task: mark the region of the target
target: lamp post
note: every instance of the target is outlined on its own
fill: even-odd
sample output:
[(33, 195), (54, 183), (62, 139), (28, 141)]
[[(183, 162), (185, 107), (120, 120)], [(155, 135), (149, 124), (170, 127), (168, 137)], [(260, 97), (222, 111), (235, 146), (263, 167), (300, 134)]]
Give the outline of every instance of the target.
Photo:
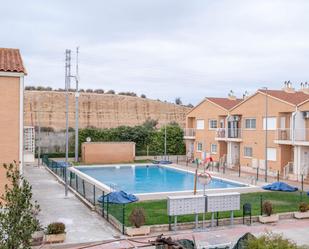
[[(66, 101), (66, 112), (65, 110), (66, 118), (66, 134), (65, 161), (65, 167), (67, 167), (68, 163), (68, 148), (69, 144), (68, 125), (68, 118), (69, 98), (69, 91), (70, 85), (71, 65), (70, 66), (71, 59), (71, 50), (67, 49), (66, 49), (65, 53), (66, 57), (65, 62), (65, 81)], [(68, 189), (67, 172), (67, 168), (65, 168), (65, 177), (64, 175), (65, 181), (65, 197), (69, 196), (68, 195)]]
[(78, 101), (79, 95), (79, 76), (78, 59), (79, 49), (77, 46), (76, 51), (76, 74), (75, 79), (76, 83), (75, 100), (75, 162), (78, 162), (79, 157), (78, 156), (78, 145), (79, 133), (78, 135), (79, 129), (79, 99)]
[(268, 141), (268, 98), (267, 87), (264, 87), (265, 93), (265, 182), (267, 182), (268, 170), (268, 157), (267, 153)]

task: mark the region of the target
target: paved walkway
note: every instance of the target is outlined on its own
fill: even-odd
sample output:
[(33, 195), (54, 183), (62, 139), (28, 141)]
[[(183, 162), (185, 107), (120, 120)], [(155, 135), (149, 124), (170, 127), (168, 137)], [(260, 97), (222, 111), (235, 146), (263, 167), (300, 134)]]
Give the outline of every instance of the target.
[(68, 197), (65, 198), (63, 185), (59, 184), (55, 178), (43, 167), (39, 167), (31, 165), (24, 166), (24, 174), (26, 179), (31, 183), (33, 190), (33, 199), (39, 202), (41, 210), (38, 217), (44, 227), (45, 226), (52, 222), (59, 221), (65, 223), (67, 235), (66, 243), (78, 243), (96, 241), (100, 241), (113, 238), (113, 235), (118, 235), (118, 232), (114, 229), (99, 215), (88, 208), (79, 200), (73, 194), (69, 192)]
[[(236, 243), (239, 238), (246, 233), (250, 232), (256, 236), (258, 236), (266, 232), (272, 232), (276, 234), (282, 234), (284, 237), (294, 241), (299, 245), (309, 245), (309, 220), (282, 220), (276, 224), (268, 225), (263, 225), (259, 223), (256, 223), (250, 226), (246, 225), (236, 225), (232, 227), (221, 227), (200, 231), (185, 231), (174, 233), (176, 232), (165, 233), (164, 236), (170, 236), (174, 239), (187, 239), (194, 240), (198, 243), (204, 245), (216, 243), (224, 243), (231, 242), (232, 244)], [(89, 246), (79, 246), (69, 247), (72, 249), (84, 249), (88, 248), (95, 249), (109, 249), (132, 248), (140, 246), (144, 246), (150, 241), (154, 241), (156, 237), (152, 236), (153, 237), (143, 237), (131, 239), (130, 238), (122, 240), (115, 240), (112, 242), (102, 242), (102, 243)], [(47, 249), (52, 247), (43, 247)], [(148, 248), (154, 248), (153, 246)]]

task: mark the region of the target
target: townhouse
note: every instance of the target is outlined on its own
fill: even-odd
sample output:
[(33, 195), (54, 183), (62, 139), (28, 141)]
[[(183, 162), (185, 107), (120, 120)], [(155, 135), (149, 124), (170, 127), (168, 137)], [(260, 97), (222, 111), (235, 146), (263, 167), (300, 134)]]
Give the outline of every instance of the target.
[[(211, 147), (204, 147), (200, 153), (198, 145), (202, 137), (204, 144), (218, 144), (214, 146), (219, 148), (218, 152), (214, 158), (219, 161), (221, 157), (226, 157), (226, 161), (227, 167), (239, 167), (243, 171), (265, 174), (266, 167), (268, 175), (283, 174), (291, 179), (299, 180), (301, 176), (308, 177), (309, 161), (309, 95), (308, 88), (304, 87), (297, 92), (288, 84), (281, 90), (265, 90), (261, 89), (252, 95), (236, 101), (229, 107), (226, 106), (225, 115), (218, 113), (212, 105), (197, 105), (187, 116), (186, 136), (191, 131), (191, 137), (185, 136), (188, 151), (194, 151), (194, 158), (198, 158), (203, 159), (200, 154), (208, 154), (213, 155)], [(209, 126), (202, 129), (197, 124), (196, 120), (201, 119), (209, 123), (210, 118), (217, 121), (218, 126), (215, 133)], [(209, 113), (201, 117), (200, 113)]]
[(226, 127), (226, 118), (228, 115), (230, 109), (238, 104), (243, 100), (237, 99), (232, 95), (227, 98), (217, 98), (207, 97), (187, 114), (186, 119), (186, 128), (184, 132), (184, 136), (187, 150), (187, 155), (192, 158), (205, 159), (208, 152), (214, 160), (218, 160), (222, 157), (227, 154), (227, 144), (225, 141), (217, 140), (217, 136), (224, 136), (224, 127)]
[(19, 50), (17, 49), (0, 48), (0, 139), (0, 195), (3, 193), (5, 184), (7, 183), (6, 174), (2, 166), (4, 163), (8, 164), (16, 161), (20, 171), (22, 171), (23, 161), (23, 102), (24, 80), (26, 73)]

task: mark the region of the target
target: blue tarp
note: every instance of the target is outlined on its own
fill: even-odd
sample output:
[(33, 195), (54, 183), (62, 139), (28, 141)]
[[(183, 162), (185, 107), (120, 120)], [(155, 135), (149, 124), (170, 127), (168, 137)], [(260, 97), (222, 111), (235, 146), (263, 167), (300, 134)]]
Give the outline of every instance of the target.
[(291, 186), (283, 182), (274, 182), (274, 183), (267, 185), (263, 187), (264, 190), (279, 191), (290, 192), (294, 192), (298, 190), (298, 188), (296, 187)]
[(155, 160), (151, 162), (154, 164), (172, 164), (172, 162), (170, 161), (165, 160), (157, 161)]
[[(112, 192), (105, 196), (104, 198), (104, 202), (107, 202), (107, 199), (109, 203), (120, 204), (125, 204), (138, 201), (138, 199), (135, 195), (126, 193), (127, 192), (122, 191), (118, 191), (116, 192)], [(98, 202), (102, 203), (103, 199), (103, 196), (101, 196), (100, 198), (99, 196)]]

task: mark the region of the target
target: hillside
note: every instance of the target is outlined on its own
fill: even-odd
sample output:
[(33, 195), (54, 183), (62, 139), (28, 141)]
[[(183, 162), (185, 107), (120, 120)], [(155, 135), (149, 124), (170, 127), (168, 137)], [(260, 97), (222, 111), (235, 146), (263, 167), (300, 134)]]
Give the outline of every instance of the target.
[[(159, 126), (172, 121), (179, 123), (183, 128), (185, 125), (185, 115), (191, 108), (164, 102), (136, 97), (111, 94), (80, 93), (79, 102), (79, 126), (82, 128), (88, 127), (109, 128), (124, 125), (134, 126), (142, 123), (149, 118), (154, 119), (159, 121)], [(25, 110), (25, 125), (38, 125), (39, 120), (41, 127), (51, 127), (56, 130), (61, 130), (65, 129), (65, 93), (54, 91), (31, 91), (27, 90), (25, 93), (24, 106)], [(75, 127), (75, 93), (69, 93), (69, 127)]]

